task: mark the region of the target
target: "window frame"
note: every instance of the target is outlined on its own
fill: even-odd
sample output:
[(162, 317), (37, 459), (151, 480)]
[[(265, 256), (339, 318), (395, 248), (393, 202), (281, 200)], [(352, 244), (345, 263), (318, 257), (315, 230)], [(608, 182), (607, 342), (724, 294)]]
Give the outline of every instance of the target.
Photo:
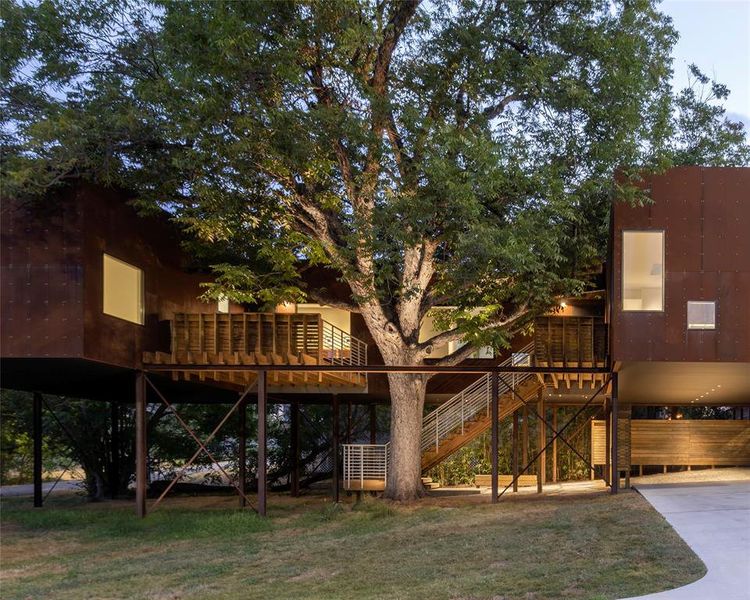
[[(717, 300), (686, 300), (686, 323), (687, 331), (717, 331)], [(713, 304), (713, 326), (691, 326), (690, 319), (689, 308), (690, 304)]]
[[(666, 309), (666, 230), (662, 228), (658, 229), (639, 228), (635, 229), (621, 229), (620, 234), (621, 241), (620, 264), (620, 301), (619, 303), (621, 312), (632, 313), (664, 313)], [(661, 305), (661, 309), (627, 309), (624, 307), (625, 299), (625, 268), (624, 264), (625, 256), (625, 233), (660, 233), (662, 236), (662, 251), (661, 262), (662, 266)]]
[[(102, 252), (102, 288), (101, 292), (102, 304), (102, 314), (141, 327), (145, 325), (145, 273), (143, 269), (135, 265), (106, 252)], [(106, 312), (105, 307), (106, 281), (105, 283), (105, 263), (108, 258), (115, 262), (138, 271), (139, 275), (138, 321), (134, 321), (127, 318)]]

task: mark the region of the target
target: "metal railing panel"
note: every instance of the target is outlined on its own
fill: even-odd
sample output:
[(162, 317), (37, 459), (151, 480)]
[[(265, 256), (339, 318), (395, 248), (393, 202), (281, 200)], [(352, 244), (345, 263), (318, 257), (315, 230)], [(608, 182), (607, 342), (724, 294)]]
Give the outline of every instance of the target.
[[(421, 448), (423, 452), (430, 449), (439, 450), (441, 441), (454, 432), (459, 430), (463, 433), (468, 422), (475, 419), (481, 412), (489, 416), (491, 409), (491, 385), (489, 373), (474, 382), (423, 418)], [(510, 381), (510, 386), (500, 382), (499, 396), (501, 396), (529, 378), (531, 374), (514, 375)], [(520, 355), (530, 356), (535, 345), (531, 343), (500, 364), (500, 366), (512, 366), (517, 362)]]

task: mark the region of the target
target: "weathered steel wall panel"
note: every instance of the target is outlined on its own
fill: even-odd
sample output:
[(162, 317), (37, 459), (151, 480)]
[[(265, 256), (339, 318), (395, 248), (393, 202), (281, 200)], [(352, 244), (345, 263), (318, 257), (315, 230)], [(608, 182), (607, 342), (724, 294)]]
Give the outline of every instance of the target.
[[(210, 274), (194, 274), (186, 272), (185, 257), (181, 251), (178, 233), (165, 218), (143, 218), (116, 192), (94, 188), (82, 188), (78, 191), (79, 201), (84, 218), (85, 235), (83, 256), (85, 277), (84, 294), (84, 354), (86, 358), (122, 366), (135, 367), (140, 365), (143, 351), (169, 350), (169, 329), (164, 320), (172, 317), (175, 312), (216, 312), (216, 305), (203, 303), (197, 298), (201, 293), (200, 283), (211, 280)], [(103, 313), (103, 257), (105, 253), (140, 268), (144, 272), (145, 320), (144, 325), (135, 324)]]
[(82, 355), (83, 347), (82, 323), (83, 319), (82, 217), (73, 200), (66, 195), (54, 195), (40, 202), (31, 204), (3, 198), (0, 234), (0, 310), (0, 354), (4, 357), (77, 357)]
[[(5, 357), (80, 357), (128, 368), (138, 367), (143, 350), (169, 350), (169, 325), (159, 322), (177, 312), (214, 312), (216, 307), (199, 301), (200, 282), (210, 280), (210, 275), (187, 272), (176, 231), (165, 218), (140, 218), (121, 192), (83, 185), (50, 196), (30, 206), (4, 199), (3, 204), (1, 249), (2, 267), (0, 356)], [(145, 290), (145, 325), (131, 323), (103, 313), (103, 253), (109, 254), (143, 270)]]
[[(750, 362), (750, 169), (685, 167), (673, 169), (644, 183), (651, 190), (652, 204), (639, 208), (618, 202), (614, 207), (612, 317), (612, 355), (614, 361), (717, 361)], [(665, 310), (661, 312), (626, 312), (622, 310), (622, 231), (629, 230), (665, 230)], [(689, 300), (716, 301), (716, 330), (687, 330), (687, 304)]]

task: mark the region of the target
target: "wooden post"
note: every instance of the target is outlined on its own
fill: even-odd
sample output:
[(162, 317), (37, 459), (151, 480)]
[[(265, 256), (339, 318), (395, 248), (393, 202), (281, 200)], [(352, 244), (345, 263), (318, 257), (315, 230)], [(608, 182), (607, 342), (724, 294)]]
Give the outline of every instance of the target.
[(498, 502), (498, 486), (499, 466), (498, 462), (499, 442), (499, 380), (498, 373), (494, 372), (491, 375), (491, 414), (492, 421), (491, 428), (491, 481), (492, 497), (491, 501), (493, 504)]
[(33, 441), (33, 507), (43, 507), (42, 482), (42, 395), (38, 392), (33, 393), (33, 413), (32, 417)]
[(339, 402), (337, 394), (332, 394), (332, 460), (333, 464), (332, 483), (332, 498), (335, 503), (339, 503)]
[(258, 400), (257, 407), (258, 423), (257, 427), (258, 435), (257, 465), (258, 495), (258, 514), (261, 516), (266, 516), (267, 510), (267, 475), (266, 452), (267, 445), (266, 426), (267, 384), (267, 372), (261, 369), (258, 373), (257, 389), (258, 387)]
[[(558, 458), (557, 437), (555, 436), (552, 443), (552, 482), (556, 483), (558, 479)], [(552, 426), (556, 433), (558, 430), (558, 408), (553, 405), (552, 410)]]
[(136, 493), (135, 497), (136, 503), (136, 515), (141, 518), (146, 516), (147, 458), (147, 426), (146, 403), (146, 382), (144, 372), (138, 371), (135, 378), (135, 412), (136, 446), (135, 450), (136, 474)]
[(112, 499), (118, 498), (119, 490), (120, 464), (120, 438), (119, 434), (120, 424), (120, 405), (113, 401), (110, 404), (110, 420), (111, 424), (110, 447), (110, 461), (109, 477), (110, 495)]
[(619, 415), (618, 396), (618, 373), (613, 371), (612, 375), (611, 420), (611, 434), (612, 438), (611, 445), (611, 494), (618, 494), (619, 486), (620, 475), (618, 463), (618, 422)]
[(513, 486), (513, 492), (518, 492), (519, 457), (519, 410), (514, 410), (513, 415), (512, 442), (512, 464)]
[(370, 444), (377, 444), (377, 419), (376, 412), (377, 408), (376, 404), (371, 404), (369, 408), (369, 416), (370, 424), (369, 422), (370, 430)]
[(246, 507), (246, 500), (244, 494), (246, 491), (246, 478), (247, 466), (246, 453), (247, 431), (247, 401), (243, 400), (238, 408), (238, 486), (243, 493), (239, 495), (239, 500), (240, 508)]
[(290, 486), (291, 496), (296, 497), (299, 495), (299, 477), (300, 473), (299, 466), (299, 448), (300, 436), (299, 427), (300, 407), (298, 402), (291, 403), (291, 411), (290, 415), (291, 419), (290, 437), (291, 463), (292, 472), (291, 470)]

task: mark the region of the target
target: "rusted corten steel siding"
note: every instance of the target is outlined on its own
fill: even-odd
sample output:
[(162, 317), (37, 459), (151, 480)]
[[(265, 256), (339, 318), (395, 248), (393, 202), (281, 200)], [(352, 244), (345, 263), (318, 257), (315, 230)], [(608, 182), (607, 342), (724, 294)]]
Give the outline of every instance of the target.
[[(24, 208), (5, 200), (2, 227), (2, 279), (0, 356), (35, 358), (82, 358), (128, 368), (139, 367), (143, 350), (169, 350), (169, 328), (162, 320), (170, 318), (174, 312), (214, 312), (215, 306), (199, 302), (200, 282), (210, 280), (210, 275), (186, 272), (177, 234), (166, 218), (144, 218), (137, 215), (122, 193), (93, 186), (80, 186), (46, 199), (37, 206)], [(145, 293), (145, 325), (139, 325), (103, 313), (103, 256), (104, 252), (143, 270)]]
[[(652, 204), (642, 207), (632, 207), (624, 203), (615, 203), (613, 225), (613, 254), (612, 325), (611, 334), (613, 361), (713, 361), (750, 362), (750, 168), (717, 168), (685, 167), (673, 169), (662, 175), (653, 177), (644, 184), (651, 190)], [(663, 312), (622, 312), (622, 234), (624, 230), (663, 230), (665, 234), (665, 304)], [(716, 301), (716, 330), (687, 330), (687, 304), (689, 300)]]
[(83, 216), (74, 201), (63, 195), (56, 195), (34, 206), (3, 198), (0, 219), (0, 355), (12, 357), (81, 356), (83, 351), (83, 253), (82, 244)]

